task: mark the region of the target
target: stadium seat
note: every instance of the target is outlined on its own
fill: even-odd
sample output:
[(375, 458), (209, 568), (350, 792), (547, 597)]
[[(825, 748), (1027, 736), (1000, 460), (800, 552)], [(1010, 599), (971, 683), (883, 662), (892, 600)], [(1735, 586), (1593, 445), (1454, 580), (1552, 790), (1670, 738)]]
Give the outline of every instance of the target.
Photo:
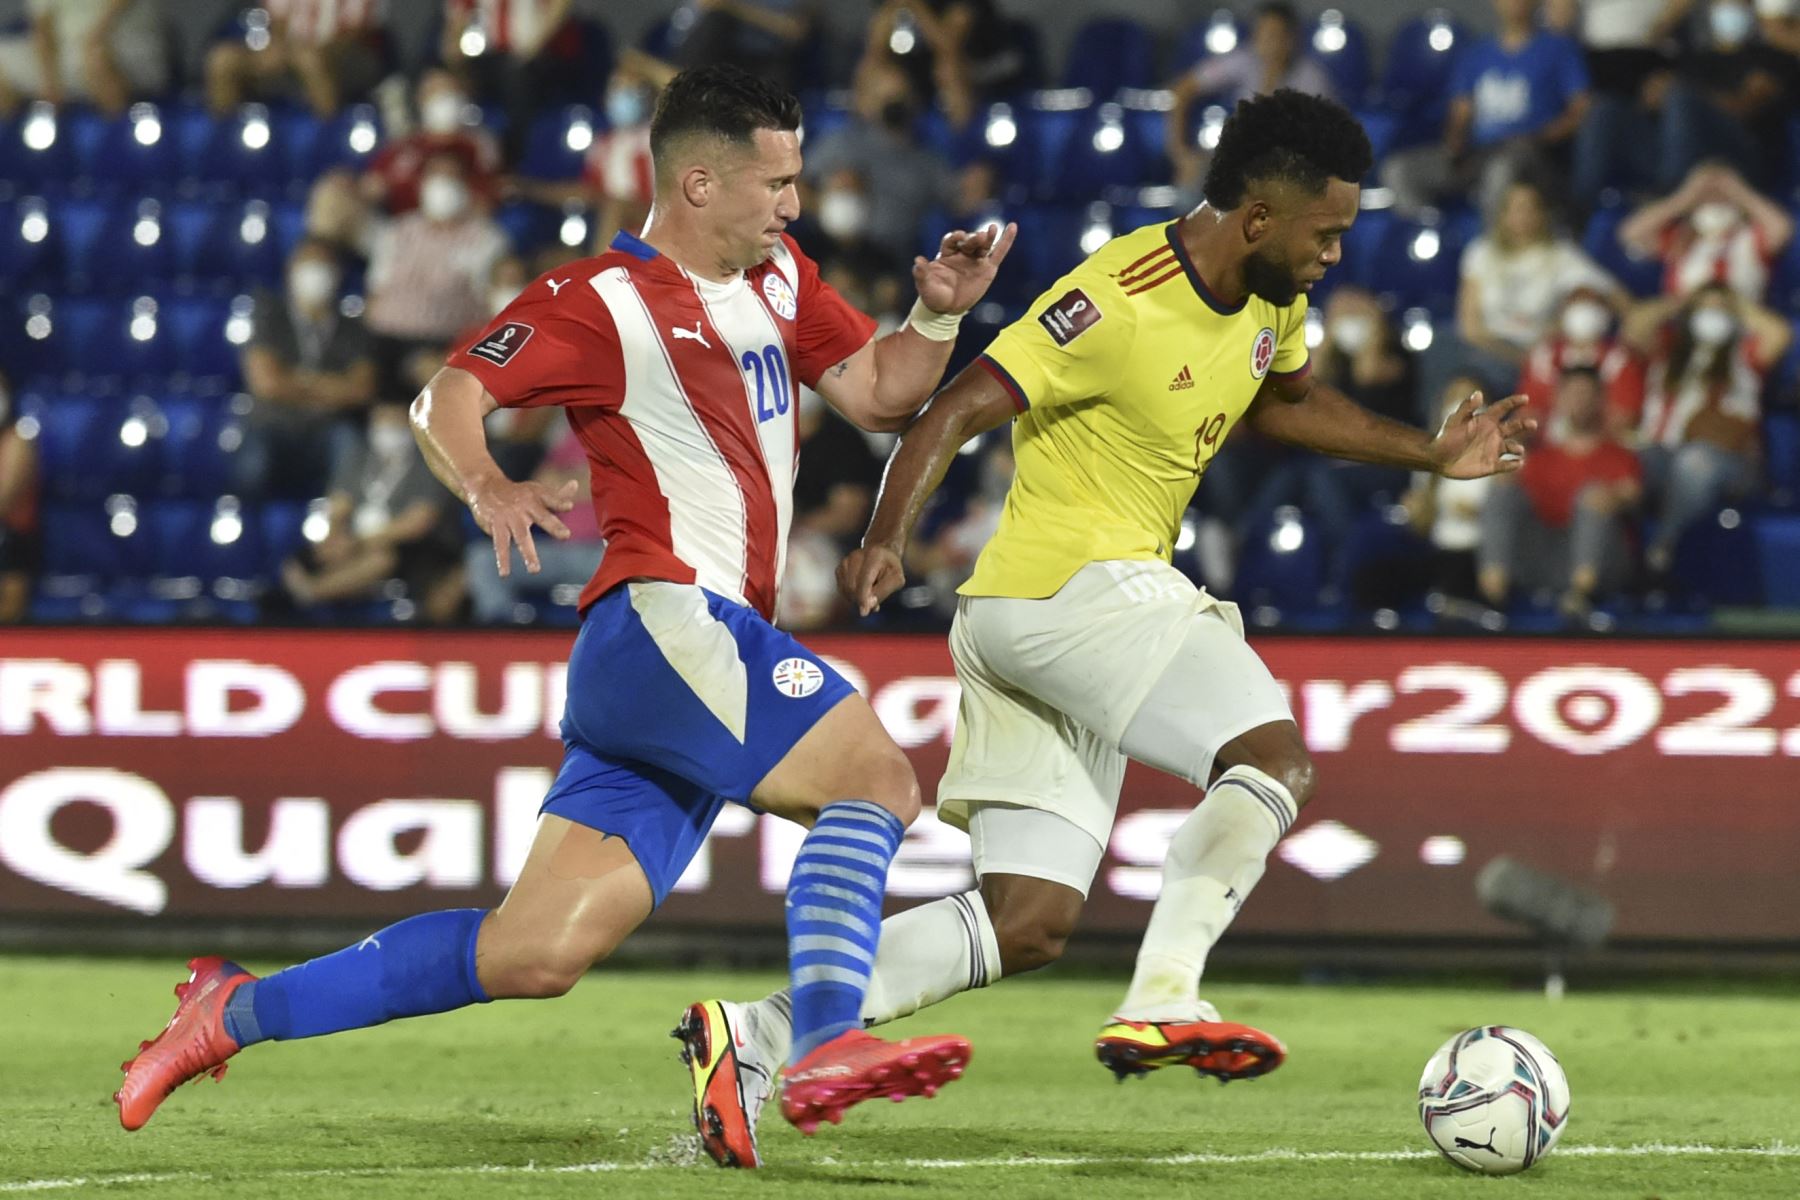
[(71, 166), (73, 159), (69, 139), (62, 136), (61, 121), (55, 109), (48, 104), (34, 103), (20, 110), (17, 114), (0, 122), (0, 178), (26, 194), (61, 195), (67, 193), (73, 173)]
[(46, 582), (56, 582), (59, 590), (72, 590), (79, 583), (93, 588), (107, 582), (142, 578), (151, 565), (150, 541), (137, 517), (137, 499), (124, 493), (101, 499), (47, 503), (43, 516)]
[(1458, 284), (1463, 234), (1445, 222), (1415, 222), (1397, 218), (1385, 222), (1366, 264), (1365, 286), (1391, 299), (1397, 308), (1424, 307), (1439, 313), (1453, 312)]
[(1371, 79), (1370, 56), (1366, 37), (1360, 26), (1346, 18), (1340, 9), (1328, 8), (1319, 15), (1304, 35), (1311, 54), (1324, 68), (1332, 80), (1339, 100), (1347, 105), (1358, 105), (1368, 93)]
[(144, 505), (139, 514), (149, 529), (152, 578), (160, 581), (195, 580), (210, 592), (217, 580), (227, 580), (246, 585), (261, 578), (266, 557), (260, 545), (261, 525), (255, 512), (242, 506), (235, 497), (226, 496), (213, 500), (166, 500)]
[(133, 104), (126, 114), (112, 118), (90, 117), (72, 125), (71, 138), (76, 173), (91, 187), (105, 194), (139, 195), (166, 191), (179, 175), (181, 167), (176, 133), (158, 105), (146, 101)]
[(207, 120), (204, 128), (183, 126), (179, 151), (184, 157), (182, 173), (201, 188), (213, 196), (268, 195), (281, 191), (290, 176), (278, 135), (282, 127), (265, 104), (246, 104), (232, 117)]
[[(317, 177), (320, 157), (329, 153), (320, 144), (327, 126), (314, 112), (304, 108), (283, 109), (273, 119), (279, 131), (279, 147), (289, 192), (304, 192)], [(342, 149), (357, 153), (349, 143), (350, 133), (356, 125), (355, 120), (343, 133)], [(359, 137), (357, 144), (361, 144), (367, 137)]]
[(549, 206), (525, 201), (516, 201), (503, 205), (495, 214), (495, 220), (505, 233), (515, 252), (528, 255), (555, 242), (563, 213)]
[(367, 165), (382, 141), (382, 131), (377, 110), (368, 103), (349, 107), (322, 124), (304, 158), (289, 165), (289, 175), (303, 181), (311, 181), (327, 171), (339, 167), (359, 172)]
[(1243, 22), (1228, 8), (1218, 7), (1210, 16), (1194, 22), (1183, 30), (1176, 40), (1171, 59), (1166, 65), (1166, 75), (1170, 78), (1182, 74), (1209, 56), (1229, 53), (1245, 41), (1247, 31)]
[(229, 447), (236, 444), (226, 433), (234, 420), (224, 397), (204, 397), (188, 392), (162, 394), (157, 401), (164, 432), (157, 493), (163, 497), (192, 499), (217, 496), (230, 488)]
[(41, 197), (24, 197), (0, 207), (0, 288), (16, 291), (48, 286), (62, 276), (60, 257), (60, 222), (51, 204)]
[(1759, 563), (1759, 530), (1733, 506), (1698, 522), (1684, 532), (1677, 547), (1670, 574), (1679, 594), (1690, 606), (1753, 605), (1762, 603), (1763, 588), (1762, 567), (1767, 564), (1766, 552)]
[(1764, 514), (1754, 522), (1754, 532), (1764, 588), (1764, 600), (1768, 605), (1793, 608), (1800, 607), (1800, 516), (1788, 514)]
[(1618, 239), (1618, 227), (1630, 211), (1622, 206), (1600, 207), (1591, 216), (1582, 237), (1582, 248), (1597, 263), (1618, 278), (1622, 284), (1642, 299), (1660, 294), (1664, 267), (1656, 258), (1639, 258), (1628, 253)]
[(1156, 181), (1164, 159), (1158, 146), (1146, 146), (1127, 121), (1126, 111), (1118, 104), (1108, 102), (1078, 114), (1079, 118), (1053, 157), (1045, 156), (1051, 171), (1045, 191), (1051, 198), (1069, 200), (1093, 200), (1105, 194), (1107, 188), (1135, 186)]
[(250, 326), (235, 327), (231, 325), (231, 302), (225, 299), (206, 297), (187, 297), (168, 301), (163, 307), (162, 318), (172, 343), (171, 370), (197, 378), (213, 377), (235, 383), (238, 377), (240, 344), (232, 341), (234, 335), (247, 342)]
[(1469, 32), (1443, 9), (1433, 10), (1407, 20), (1396, 29), (1388, 44), (1386, 65), (1381, 81), (1379, 104), (1402, 120), (1394, 148), (1402, 148), (1439, 138), (1447, 112), (1452, 71), (1457, 56), (1468, 43)]
[(308, 504), (298, 501), (272, 501), (262, 504), (257, 514), (260, 526), (258, 543), (263, 557), (257, 576), (273, 578), (278, 576), (282, 563), (305, 544), (304, 526), (308, 516)]
[(1088, 20), (1076, 30), (1071, 43), (1073, 48), (1066, 65), (1062, 82), (1064, 87), (1089, 89), (1097, 99), (1109, 99), (1121, 88), (1151, 88), (1159, 85), (1155, 36), (1137, 20), (1121, 17), (1106, 17)]
[(1284, 507), (1246, 539), (1232, 594), (1243, 604), (1257, 606), (1270, 605), (1286, 613), (1302, 614), (1317, 608), (1326, 580), (1326, 549), (1321, 529), (1293, 507)]
[[(97, 244), (95, 257), (88, 265), (86, 289), (111, 295), (140, 294), (165, 288), (173, 272), (174, 249), (165, 225), (163, 204), (156, 200), (120, 198), (113, 200)], [(77, 278), (70, 278), (71, 287), (77, 285)]]
[(1785, 507), (1800, 502), (1800, 414), (1792, 411), (1769, 412), (1764, 418), (1762, 444), (1764, 467), (1773, 502)]
[(53, 207), (51, 218), (58, 229), (63, 274), (58, 286), (66, 291), (78, 292), (92, 290), (97, 282), (98, 268), (104, 260), (103, 247), (110, 227), (114, 222), (114, 207), (108, 200), (95, 198), (62, 200)]
[(526, 140), (519, 168), (519, 174), (533, 179), (556, 180), (577, 179), (581, 174), (586, 155), (599, 126), (599, 119), (591, 108), (575, 104), (559, 111), (540, 113), (534, 120)]

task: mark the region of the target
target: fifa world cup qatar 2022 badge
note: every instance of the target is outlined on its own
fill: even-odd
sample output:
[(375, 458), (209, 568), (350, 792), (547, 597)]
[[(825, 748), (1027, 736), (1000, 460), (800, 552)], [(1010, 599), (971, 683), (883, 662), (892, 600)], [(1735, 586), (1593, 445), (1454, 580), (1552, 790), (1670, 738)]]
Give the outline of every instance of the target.
[(1037, 320), (1059, 346), (1066, 346), (1101, 320), (1103, 314), (1082, 289), (1077, 288), (1069, 291), (1040, 314)]
[(1276, 352), (1276, 338), (1273, 330), (1265, 326), (1258, 332), (1251, 348), (1250, 367), (1253, 378), (1260, 380), (1264, 378), (1269, 370)]
[(778, 662), (773, 669), (771, 678), (775, 688), (785, 696), (796, 699), (807, 697), (818, 691), (824, 681), (823, 670), (816, 664), (801, 657), (791, 657)]
[(468, 353), (499, 366), (506, 366), (535, 332), (533, 326), (520, 322), (509, 322), (495, 329), (469, 349)]

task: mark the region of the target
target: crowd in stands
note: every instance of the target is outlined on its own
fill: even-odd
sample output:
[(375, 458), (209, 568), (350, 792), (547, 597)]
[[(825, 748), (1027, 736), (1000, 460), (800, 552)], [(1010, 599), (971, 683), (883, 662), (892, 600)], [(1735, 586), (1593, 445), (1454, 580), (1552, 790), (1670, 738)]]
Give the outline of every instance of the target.
[[(232, 15), (191, 65), (174, 52), (162, 0), (27, 0), (28, 25), (0, 42), (0, 277), (12, 298), (0, 351), (0, 620), (562, 622), (605, 549), (585, 505), (566, 518), (574, 537), (539, 549), (543, 573), (498, 575), (490, 546), (418, 459), (403, 408), (426, 379), (534, 277), (641, 227), (651, 199), (648, 124), (658, 90), (682, 66), (731, 60), (788, 83), (806, 108), (803, 215), (792, 232), (849, 300), (891, 329), (911, 304), (910, 262), (949, 229), (1018, 219), (1019, 249), (964, 327), (953, 370), (1106, 236), (1196, 205), (1209, 150), (1232, 103), (1280, 86), (1337, 97), (1361, 115), (1379, 154), (1343, 258), (1314, 296), (1308, 338), (1317, 375), (1385, 416), (1431, 428), (1469, 394), (1525, 393), (1542, 426), (1522, 472), (1486, 481), (1451, 481), (1307, 455), (1238, 431), (1204, 479), (1178, 539), (1175, 563), (1270, 626), (1682, 627), (1722, 605), (1800, 604), (1800, 430), (1792, 340), (1800, 271), (1793, 239), (1800, 166), (1800, 0), (1495, 0), (1485, 31), (1431, 12), (1406, 19), (1380, 47), (1347, 9), (1305, 13), (1279, 0), (1160, 31), (1114, 16), (1087, 21), (1058, 71), (1029, 22), (990, 0), (871, 1), (857, 41), (840, 45), (812, 0), (687, 0), (634, 47), (567, 0), (442, 0), (421, 61), (405, 61), (383, 0), (268, 0)], [(832, 571), (865, 526), (892, 436), (863, 434), (806, 393), (797, 410), (804, 440), (780, 620), (802, 630), (847, 623)], [(1013, 463), (1004, 429), (962, 456), (910, 548), (910, 585), (878, 620), (896, 628), (942, 623), (1002, 507)], [(586, 485), (587, 462), (559, 414), (499, 411), (488, 424), (497, 459), (516, 477)], [(117, 357), (80, 336), (119, 319)]]

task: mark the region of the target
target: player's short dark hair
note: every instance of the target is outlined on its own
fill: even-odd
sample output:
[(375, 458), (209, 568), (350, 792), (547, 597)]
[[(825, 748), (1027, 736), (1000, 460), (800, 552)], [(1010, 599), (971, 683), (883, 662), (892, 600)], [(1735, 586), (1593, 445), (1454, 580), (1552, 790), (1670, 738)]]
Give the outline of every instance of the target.
[(1242, 100), (1225, 122), (1204, 183), (1205, 199), (1216, 208), (1230, 210), (1242, 203), (1248, 185), (1254, 180), (1279, 180), (1294, 184), (1311, 194), (1321, 193), (1331, 177), (1357, 184), (1373, 165), (1372, 147), (1359, 122), (1346, 108), (1334, 101), (1285, 88), (1270, 94)]
[(801, 109), (797, 98), (777, 84), (735, 66), (718, 64), (684, 70), (675, 76), (660, 93), (650, 125), (652, 160), (663, 161), (667, 148), (678, 138), (695, 134), (708, 135), (742, 146), (752, 145), (756, 130), (797, 131), (801, 122)]

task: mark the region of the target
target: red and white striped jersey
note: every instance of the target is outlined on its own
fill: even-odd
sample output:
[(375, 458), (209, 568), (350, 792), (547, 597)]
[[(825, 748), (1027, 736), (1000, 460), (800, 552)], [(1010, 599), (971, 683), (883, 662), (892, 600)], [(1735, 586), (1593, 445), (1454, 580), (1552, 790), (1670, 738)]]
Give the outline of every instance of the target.
[(556, 31), (546, 27), (553, 8), (557, 7), (553, 0), (445, 0), (446, 18), (455, 23), (465, 23), (482, 31), (488, 51), (505, 53), (520, 45), (536, 46)]
[(272, 18), (286, 23), (288, 36), (295, 41), (307, 45), (324, 45), (341, 36), (365, 33), (377, 28), (385, 19), (385, 0), (267, 0), (267, 7)]
[(726, 284), (700, 279), (631, 234), (619, 233), (606, 254), (568, 264), (539, 278), (494, 319), (480, 338), (449, 356), (449, 365), (471, 371), (502, 406), (562, 405), (591, 462), (592, 498), (607, 550), (598, 572), (582, 592), (582, 611), (615, 585), (634, 577), (696, 584), (772, 618), (784, 565), (798, 451), (796, 382), (814, 386), (823, 373), (867, 344), (876, 326), (819, 277), (818, 268), (785, 234), (769, 259)]

